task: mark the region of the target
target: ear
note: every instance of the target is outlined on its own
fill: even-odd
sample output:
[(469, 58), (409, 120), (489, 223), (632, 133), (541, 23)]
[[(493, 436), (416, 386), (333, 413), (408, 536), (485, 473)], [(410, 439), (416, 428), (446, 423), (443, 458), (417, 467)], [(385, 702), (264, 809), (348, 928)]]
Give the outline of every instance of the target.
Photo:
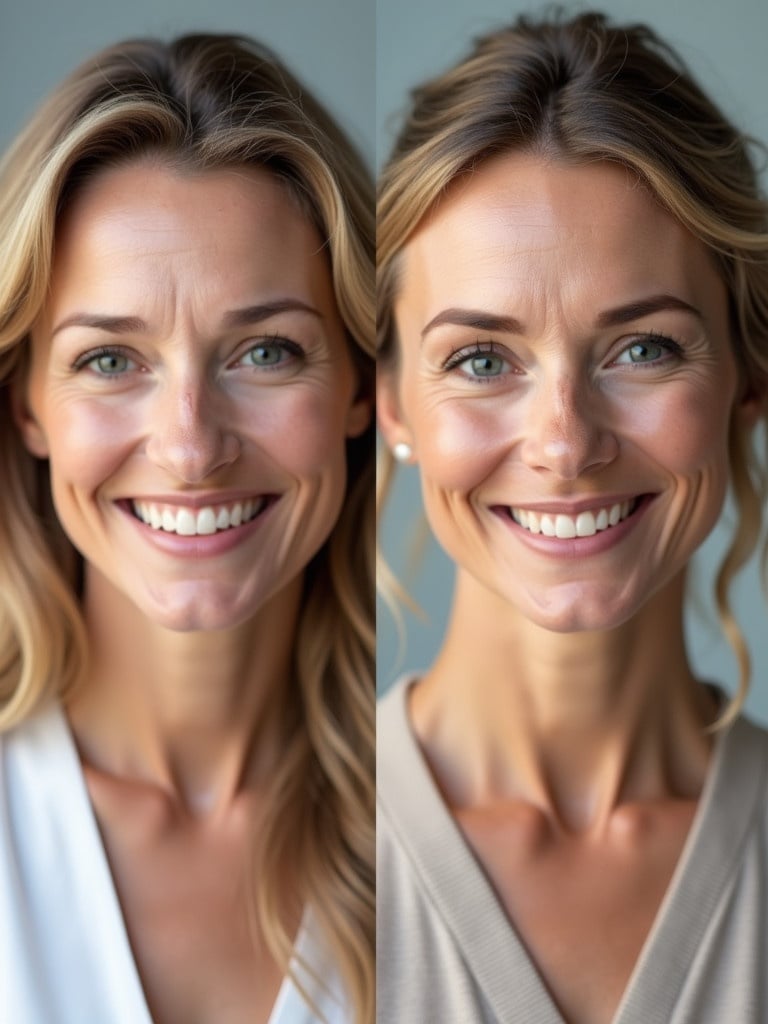
[(761, 416), (768, 414), (768, 384), (755, 387), (748, 387), (743, 395), (738, 399), (734, 408), (734, 417), (740, 426), (750, 431), (756, 426)]
[(27, 394), (27, 384), (15, 380), (11, 385), (10, 396), (12, 413), (15, 424), (28, 451), (37, 458), (45, 459), (49, 457), (49, 446), (47, 437), (43, 428), (32, 411)]
[(388, 446), (393, 451), (398, 444), (404, 444), (412, 445), (412, 433), (402, 414), (398, 383), (398, 376), (396, 368), (379, 369), (377, 376), (377, 416), (379, 428)]
[(358, 394), (355, 398), (347, 413), (346, 430), (346, 437), (351, 438), (360, 437), (370, 424), (373, 414), (373, 398), (369, 395)]

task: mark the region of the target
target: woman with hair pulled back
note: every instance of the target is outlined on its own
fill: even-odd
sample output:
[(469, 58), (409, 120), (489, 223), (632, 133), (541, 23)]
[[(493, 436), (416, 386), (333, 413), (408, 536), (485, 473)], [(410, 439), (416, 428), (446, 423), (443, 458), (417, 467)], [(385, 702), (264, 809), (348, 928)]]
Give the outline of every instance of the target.
[[(381, 182), (379, 209), (379, 419), (392, 455), (419, 467), (426, 518), (458, 570), (451, 616), (438, 658), (420, 678), (403, 679), (381, 701), (378, 730), (378, 1019), (383, 1024), (459, 1021), (528, 1024), (758, 1024), (768, 1021), (768, 737), (740, 713), (749, 680), (749, 653), (727, 602), (732, 577), (760, 545), (765, 473), (752, 442), (765, 427), (768, 368), (768, 212), (745, 139), (704, 94), (676, 55), (646, 26), (615, 26), (599, 13), (521, 20), (478, 41), (467, 60), (420, 88)], [(716, 582), (719, 614), (742, 670), (735, 698), (693, 675), (682, 632), (686, 570), (693, 554), (718, 521), (730, 485), (737, 514), (732, 542)]]
[(38, 112), (0, 166), (0, 476), (3, 482), (0, 522), (0, 1017), (20, 1024), (237, 1024), (371, 1024), (373, 1017), (373, 425), (373, 204), (367, 171), (335, 123), (272, 53), (246, 38), (195, 34), (171, 42), (129, 41), (98, 54), (76, 71)]

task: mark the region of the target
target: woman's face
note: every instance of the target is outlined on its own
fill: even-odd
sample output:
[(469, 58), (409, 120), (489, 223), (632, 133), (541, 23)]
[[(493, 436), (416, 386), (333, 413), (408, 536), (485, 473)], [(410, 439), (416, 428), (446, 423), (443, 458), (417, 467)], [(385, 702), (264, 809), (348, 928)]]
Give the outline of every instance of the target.
[(59, 230), (49, 301), (33, 333), (31, 371), (17, 415), (27, 445), (35, 455), (49, 458), (53, 497), (62, 526), (85, 558), (89, 577), (109, 581), (155, 621), (175, 630), (219, 629), (242, 622), (297, 577), (328, 536), (339, 513), (346, 485), (345, 439), (366, 429), (370, 404), (360, 398), (321, 240), (284, 186), (264, 170), (229, 169), (189, 177), (145, 161), (104, 172), (75, 199)]
[(541, 626), (558, 631), (605, 629), (623, 622), (684, 567), (719, 517), (728, 481), (727, 439), (737, 394), (737, 371), (730, 341), (726, 293), (706, 249), (652, 199), (634, 176), (614, 165), (569, 166), (519, 154), (500, 156), (457, 183), (405, 247), (395, 316), (400, 345), (398, 365), (380, 378), (380, 417), (389, 442), (409, 440), (420, 468), (427, 515), (436, 536), (461, 569)]

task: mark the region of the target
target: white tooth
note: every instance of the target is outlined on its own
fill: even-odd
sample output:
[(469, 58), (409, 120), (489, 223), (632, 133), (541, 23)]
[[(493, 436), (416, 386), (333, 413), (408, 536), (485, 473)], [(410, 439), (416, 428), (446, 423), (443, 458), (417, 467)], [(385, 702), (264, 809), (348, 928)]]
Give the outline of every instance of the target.
[(517, 523), (521, 526), (520, 510), (513, 508), (511, 508), (510, 511), (511, 518)]
[(555, 537), (555, 522), (549, 515), (543, 514), (540, 523), (541, 533), (546, 536), (551, 537)]
[(176, 519), (175, 515), (169, 509), (164, 509), (162, 513), (162, 528), (167, 532), (176, 532), (177, 528)]
[(588, 537), (594, 535), (597, 531), (595, 516), (591, 511), (587, 511), (580, 513), (577, 517), (575, 526), (577, 536), (582, 537)]
[(614, 504), (609, 511), (609, 525), (613, 526), (617, 525), (620, 520), (621, 516), (621, 508), (619, 504)]
[(529, 531), (535, 534), (539, 534), (541, 531), (541, 526), (538, 513), (529, 510), (528, 515), (528, 527)]
[(576, 537), (576, 526), (574, 522), (569, 516), (563, 515), (557, 515), (555, 521), (555, 535), (561, 539), (570, 539)]
[(266, 502), (266, 498), (254, 499), (254, 506), (252, 516), (254, 518), (259, 515), (265, 506)]
[(196, 516), (190, 509), (182, 508), (178, 512), (176, 518), (176, 531), (179, 535), (186, 536), (193, 536), (196, 532)]
[(133, 509), (135, 515), (143, 522), (147, 522), (145, 509), (144, 504), (136, 501), (132, 501)]
[(230, 521), (232, 526), (237, 526), (241, 525), (243, 517), (243, 507), (241, 503), (236, 503), (230, 513)]
[(216, 525), (217, 529), (222, 530), (227, 529), (230, 525), (230, 518), (228, 510), (224, 507), (221, 507), (216, 517)]
[(608, 512), (603, 508), (598, 511), (596, 518), (596, 531), (603, 531), (608, 527), (609, 521)]
[(156, 505), (151, 505), (149, 510), (150, 514), (150, 523), (153, 528), (157, 530), (161, 530), (163, 523), (163, 517)]
[(521, 509), (519, 512), (519, 522), (525, 529), (529, 529), (529, 513), (525, 510)]
[(196, 522), (196, 533), (199, 535), (208, 535), (216, 533), (216, 516), (212, 508), (206, 507), (198, 511)]
[(250, 521), (253, 517), (254, 507), (254, 502), (252, 499), (248, 499), (244, 504), (243, 509), (243, 521), (246, 522)]
[(621, 520), (625, 519), (628, 515), (630, 506), (629, 501), (626, 501), (621, 504)]

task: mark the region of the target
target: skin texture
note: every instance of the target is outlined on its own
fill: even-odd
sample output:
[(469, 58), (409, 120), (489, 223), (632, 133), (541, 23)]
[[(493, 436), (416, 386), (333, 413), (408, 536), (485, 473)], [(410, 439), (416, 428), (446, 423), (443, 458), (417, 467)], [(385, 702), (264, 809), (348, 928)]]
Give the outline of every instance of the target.
[[(598, 1024), (612, 1020), (682, 849), (705, 777), (711, 742), (702, 729), (715, 715), (713, 699), (692, 677), (684, 649), (682, 619), (685, 567), (720, 515), (728, 478), (727, 437), (732, 416), (751, 416), (750, 402), (742, 399), (729, 333), (726, 294), (705, 248), (668, 215), (626, 170), (602, 163), (576, 167), (522, 153), (496, 157), (455, 184), (406, 245), (395, 313), (399, 342), (398, 360), (380, 376), (379, 417), (387, 442), (412, 444), (430, 526), (458, 567), (454, 606), (445, 644), (434, 666), (411, 691), (412, 724), (443, 794), (568, 1021)], [(627, 498), (638, 508), (621, 526), (585, 540), (541, 539), (511, 520), (511, 507), (555, 514), (603, 507)]]
[[(268, 1019), (281, 977), (257, 937), (256, 957), (248, 930), (246, 876), (254, 870), (249, 846), (277, 758), (275, 722), (287, 682), (304, 566), (327, 538), (338, 516), (346, 482), (345, 441), (365, 429), (371, 412), (357, 385), (320, 238), (283, 185), (263, 170), (230, 169), (190, 177), (149, 161), (104, 171), (77, 196), (60, 225), (49, 301), (33, 333), (31, 367), (25, 393), (17, 397), (17, 419), (31, 452), (49, 459), (55, 504), (63, 526), (86, 560), (84, 610), (92, 648), (89, 675), (68, 710), (154, 1021), (234, 1024)], [(136, 520), (130, 502), (144, 500), (199, 507), (251, 495), (268, 500), (253, 524), (210, 537), (169, 539)], [(232, 324), (229, 312), (280, 301), (292, 308), (254, 313)], [(84, 315), (130, 319), (120, 325), (71, 323)]]

